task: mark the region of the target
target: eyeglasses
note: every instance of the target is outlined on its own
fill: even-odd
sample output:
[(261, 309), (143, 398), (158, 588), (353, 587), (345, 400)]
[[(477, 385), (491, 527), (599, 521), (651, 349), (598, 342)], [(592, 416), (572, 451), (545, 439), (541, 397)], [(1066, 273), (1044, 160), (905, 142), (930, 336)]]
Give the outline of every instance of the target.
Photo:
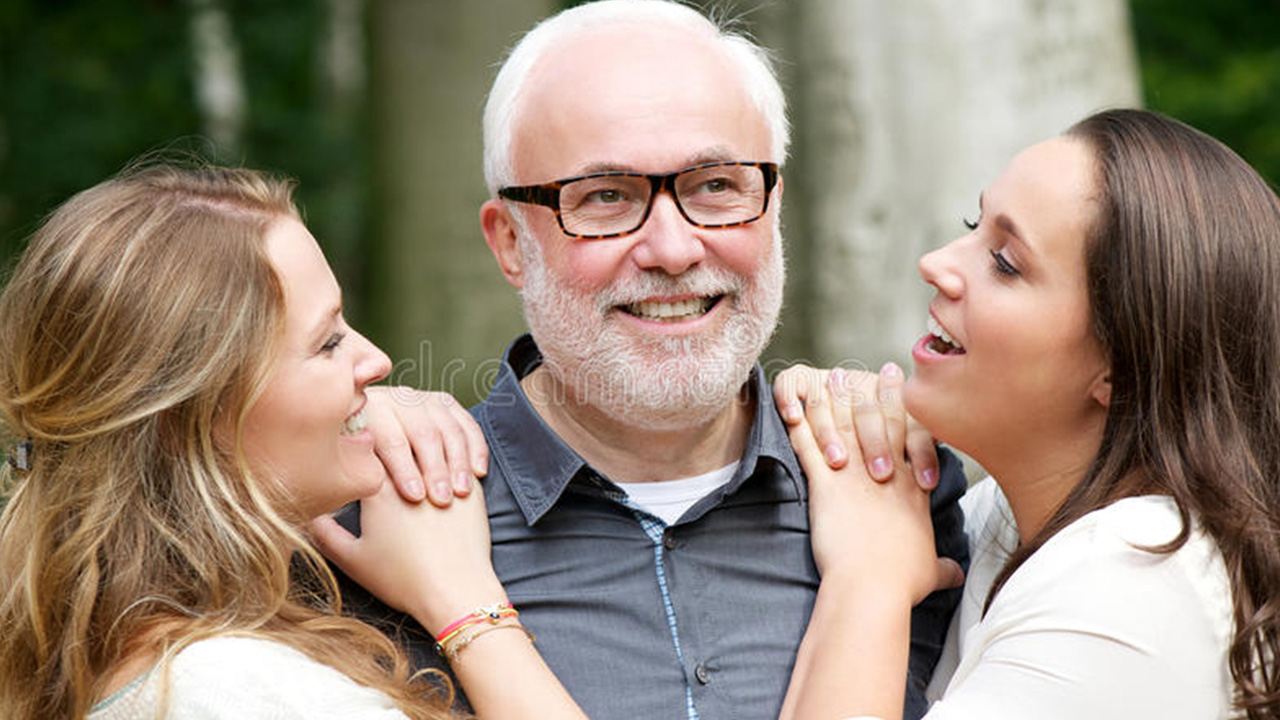
[(688, 223), (701, 228), (729, 228), (751, 223), (766, 214), (770, 193), (777, 182), (778, 166), (770, 162), (711, 162), (692, 166), (667, 174), (647, 174), (623, 171), (608, 171), (567, 178), (543, 184), (500, 188), (497, 195), (507, 200), (544, 206), (552, 209), (564, 234), (581, 239), (604, 239), (624, 236), (641, 229), (650, 213), (656, 196), (665, 189), (670, 191), (681, 214)]

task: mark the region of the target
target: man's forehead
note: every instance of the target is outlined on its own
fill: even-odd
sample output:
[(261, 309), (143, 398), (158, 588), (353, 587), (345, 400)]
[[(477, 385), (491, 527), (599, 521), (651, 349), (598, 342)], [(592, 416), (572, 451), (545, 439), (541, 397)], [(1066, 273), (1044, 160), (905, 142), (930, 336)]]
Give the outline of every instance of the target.
[(751, 103), (740, 70), (716, 41), (681, 28), (620, 25), (575, 35), (546, 53), (533, 68), (523, 89), (514, 124), (513, 161), (521, 182), (532, 182), (549, 172), (563, 175), (605, 169), (665, 171), (704, 161), (768, 159), (768, 129), (763, 117)]

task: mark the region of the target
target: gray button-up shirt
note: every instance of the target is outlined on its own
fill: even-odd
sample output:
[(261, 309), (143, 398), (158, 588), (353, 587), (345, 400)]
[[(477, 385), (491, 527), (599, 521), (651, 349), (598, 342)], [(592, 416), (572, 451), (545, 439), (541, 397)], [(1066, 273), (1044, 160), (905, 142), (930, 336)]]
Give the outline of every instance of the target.
[[(519, 381), (540, 364), (542, 357), (529, 335), (511, 344), (490, 395), (473, 410), (490, 446), (490, 475), (484, 482), (496, 570), (524, 624), (537, 636), (537, 647), (563, 684), (591, 718), (772, 719), (778, 714), (819, 583), (809, 544), (806, 483), (759, 367), (750, 379), (755, 415), (742, 461), (732, 480), (694, 505), (671, 527), (630, 504), (624, 492), (590, 466), (545, 425), (520, 388)], [(917, 718), (926, 710), (923, 690), (938, 656), (959, 592), (933, 594), (914, 613), (906, 717)], [(958, 501), (965, 485), (958, 460), (943, 450), (940, 486), (933, 498), (938, 551), (967, 564), (968, 553)], [(442, 667), (428, 636), (413, 620), (388, 609), (344, 578), (344, 602), (364, 618), (393, 621), (418, 663)]]

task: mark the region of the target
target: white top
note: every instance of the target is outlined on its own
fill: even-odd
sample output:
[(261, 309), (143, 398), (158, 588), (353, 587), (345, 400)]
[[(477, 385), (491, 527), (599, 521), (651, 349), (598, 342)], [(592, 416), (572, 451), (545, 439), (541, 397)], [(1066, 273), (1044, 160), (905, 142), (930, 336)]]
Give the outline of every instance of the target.
[[(358, 684), (336, 669), (317, 662), (298, 651), (281, 643), (257, 638), (224, 636), (199, 641), (182, 650), (171, 662), (170, 705), (164, 720), (247, 720), (295, 718), (347, 720), (406, 720), (385, 694)], [(154, 720), (161, 672), (150, 672), (95, 707), (88, 720)]]
[(672, 525), (691, 507), (701, 499), (731, 481), (741, 461), (735, 462), (708, 473), (687, 478), (659, 481), (631, 483), (617, 483), (628, 495), (631, 501), (639, 508), (659, 518), (667, 525)]
[(1215, 543), (1197, 528), (1186, 543), (1173, 554), (1152, 553), (1133, 545), (1157, 545), (1175, 537), (1180, 525), (1175, 503), (1167, 497), (1147, 496), (1123, 499), (1081, 518), (1050, 539), (1011, 576), (983, 618), (982, 608), (992, 581), (1019, 538), (1007, 504), (996, 483), (989, 478), (973, 486), (963, 500), (972, 553), (970, 573), (929, 693), (933, 698), (945, 683), (945, 691), (926, 716), (927, 720), (1034, 718), (1041, 720), (1145, 718), (1208, 720), (1228, 718), (1233, 688), (1226, 657), (1233, 630), (1231, 594), (1224, 564)]

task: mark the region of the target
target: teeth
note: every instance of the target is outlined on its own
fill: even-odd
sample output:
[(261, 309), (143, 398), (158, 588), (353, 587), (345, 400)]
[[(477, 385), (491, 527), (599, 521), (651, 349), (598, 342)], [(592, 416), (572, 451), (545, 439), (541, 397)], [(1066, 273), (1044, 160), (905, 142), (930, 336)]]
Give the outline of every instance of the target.
[(932, 335), (957, 348), (963, 348), (945, 331), (932, 315), (928, 315), (928, 330)]
[(701, 315), (707, 312), (713, 302), (713, 298), (695, 298), (676, 302), (642, 302), (629, 304), (625, 307), (630, 314), (647, 319), (667, 322), (671, 322)]
[(365, 428), (367, 423), (364, 408), (344, 421), (342, 431), (342, 435), (353, 435), (362, 432)]

